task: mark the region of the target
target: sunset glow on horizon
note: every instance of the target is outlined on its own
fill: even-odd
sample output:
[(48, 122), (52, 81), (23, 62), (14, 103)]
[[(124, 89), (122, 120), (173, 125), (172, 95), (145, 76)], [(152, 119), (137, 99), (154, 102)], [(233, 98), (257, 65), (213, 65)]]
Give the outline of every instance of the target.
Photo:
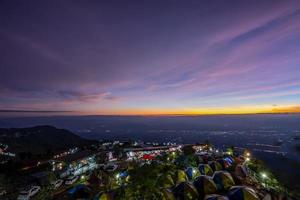
[(244, 106), (242, 107), (234, 107), (230, 108), (222, 107), (200, 108), (173, 109), (131, 109), (125, 110), (127, 109), (122, 109), (112, 110), (114, 109), (106, 110), (102, 110), (98, 112), (94, 110), (92, 111), (74, 111), (67, 114), (72, 115), (122, 115), (126, 116), (126, 115), (130, 116), (139, 115), (147, 116), (156, 115), (195, 115), (225, 115), (230, 114), (228, 115), (242, 114), (240, 115), (247, 114), (287, 114), (300, 113), (300, 107), (294, 106), (277, 107), (273, 106), (272, 107), (266, 106), (261, 106), (257, 107), (251, 106)]
[[(0, 19), (1, 23), (0, 38), (0, 108), (3, 112), (28, 111), (59, 111), (67, 115), (192, 115), (227, 114), (285, 113), (300, 113), (300, 1), (266, 1), (232, 2), (170, 1), (136, 1), (115, 3), (90, 1), (22, 2), (15, 3), (8, 1), (0, 2)], [(73, 111), (66, 114), (62, 111)]]

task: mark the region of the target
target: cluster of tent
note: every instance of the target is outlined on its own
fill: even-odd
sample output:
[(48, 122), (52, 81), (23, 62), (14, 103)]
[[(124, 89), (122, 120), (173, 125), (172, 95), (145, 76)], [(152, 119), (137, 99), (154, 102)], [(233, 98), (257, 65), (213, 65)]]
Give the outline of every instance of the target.
[(224, 158), (211, 161), (208, 161), (208, 164), (201, 164), (197, 167), (199, 168), (192, 167), (188, 167), (186, 170), (186, 173), (190, 181), (191, 180), (192, 180), (200, 175), (205, 175), (212, 176), (215, 170), (216, 171), (225, 170), (232, 166), (233, 162), (234, 162), (233, 158), (229, 157)]
[[(188, 167), (185, 171), (181, 170), (177, 170), (174, 174), (167, 174), (159, 178), (160, 183), (162, 184), (161, 187), (164, 188), (164, 200), (183, 199), (196, 199), (219, 200), (224, 200), (228, 199), (233, 200), (257, 200), (259, 199), (254, 190), (248, 187), (244, 186), (235, 186), (235, 182), (231, 175), (226, 169), (232, 166), (235, 161), (232, 157), (226, 157), (224, 158), (210, 161), (206, 164), (199, 164), (198, 168), (196, 167)], [(245, 167), (241, 165), (237, 165), (235, 173), (239, 176), (247, 177), (247, 173)], [(226, 194), (224, 195), (220, 195), (215, 193)]]
[[(157, 178), (158, 187), (161, 188), (161, 200), (191, 200), (195, 199), (214, 200), (257, 200), (259, 199), (254, 190), (246, 186), (236, 186), (233, 178), (227, 170), (229, 168), (237, 161), (229, 156), (228, 157), (216, 159), (211, 159), (205, 164), (201, 164), (197, 167), (188, 167), (184, 170), (178, 170), (162, 174)], [(236, 169), (235, 174), (242, 177), (246, 177), (247, 173), (245, 168), (242, 165), (238, 164), (235, 169)], [(101, 193), (97, 199), (98, 200), (108, 200), (113, 199), (113, 193)]]
[[(166, 189), (169, 191), (168, 196), (164, 196), (163, 200), (176, 200), (174, 199), (183, 200), (195, 200), (199, 199), (210, 200), (259, 200), (259, 198), (253, 189), (249, 187), (245, 186), (232, 186), (228, 189), (227, 193), (222, 193), (222, 195), (215, 193), (218, 191), (212, 182), (206, 178), (199, 178), (203, 180), (200, 180), (193, 184), (189, 182), (183, 182), (177, 185), (173, 190), (170, 190)], [(205, 185), (203, 184), (208, 184), (208, 186), (203, 186)], [(207, 183), (201, 183), (201, 181), (205, 182)], [(195, 184), (199, 184), (200, 185), (195, 185)]]
[[(176, 200), (174, 199), (183, 200), (201, 199), (210, 200), (257, 200), (259, 199), (254, 190), (248, 187), (244, 186), (235, 186), (235, 182), (230, 173), (223, 169), (229, 167), (229, 163), (218, 161), (213, 161), (208, 164), (200, 164), (197, 168), (193, 167), (189, 167), (185, 170), (178, 170), (172, 173), (172, 172), (165, 173), (158, 177), (157, 181), (161, 190), (162, 196), (162, 200)], [(112, 193), (104, 193), (97, 199), (102, 200), (106, 200), (113, 199)]]
[[(208, 193), (204, 196), (201, 196), (196, 188), (198, 188), (198, 187), (189, 182), (183, 182), (177, 185), (173, 190), (169, 189), (163, 189), (162, 191), (162, 195), (161, 200), (195, 200), (199, 199), (208, 200), (259, 200), (259, 198), (253, 189), (249, 187), (245, 186), (232, 186), (228, 191), (226, 195), (215, 194), (214, 192), (216, 192), (215, 188), (212, 183), (213, 182), (207, 181), (209, 182), (205, 183), (210, 185), (204, 188), (205, 193)], [(115, 196), (114, 192), (103, 192), (98, 195), (95, 199), (96, 200), (114, 200)], [(203, 189), (203, 187), (201, 183), (196, 183), (201, 185), (198, 186)], [(202, 181), (207, 182), (206, 178), (200, 181)]]

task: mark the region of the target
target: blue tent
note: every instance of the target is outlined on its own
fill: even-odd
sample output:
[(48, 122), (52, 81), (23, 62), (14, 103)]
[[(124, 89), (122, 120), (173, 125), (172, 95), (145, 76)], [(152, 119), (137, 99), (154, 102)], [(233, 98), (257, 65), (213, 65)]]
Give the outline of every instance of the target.
[(199, 176), (201, 175), (198, 169), (194, 167), (188, 167), (185, 171), (189, 180), (193, 180)]
[(68, 196), (72, 199), (90, 199), (91, 195), (91, 189), (85, 185), (83, 184), (79, 184), (68, 190)]
[(259, 200), (259, 198), (256, 193), (252, 188), (245, 186), (234, 186), (233, 188), (232, 186), (228, 193), (228, 196), (230, 200)]

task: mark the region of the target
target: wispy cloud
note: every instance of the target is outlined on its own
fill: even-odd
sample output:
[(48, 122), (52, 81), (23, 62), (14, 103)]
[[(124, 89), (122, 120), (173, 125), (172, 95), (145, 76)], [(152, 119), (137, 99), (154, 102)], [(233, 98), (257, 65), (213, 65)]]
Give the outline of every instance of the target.
[(230, 108), (234, 106), (272, 104), (286, 105), (299, 99), (300, 57), (300, 6), (298, 2), (290, 1), (257, 1), (249, 3), (238, 2), (222, 4), (204, 3), (200, 5), (176, 2), (171, 6), (160, 3), (137, 3), (132, 6), (105, 4), (101, 5), (61, 2), (61, 6), (42, 5), (36, 7), (25, 4), (14, 9), (4, 9), (13, 5), (6, 3), (0, 9), (0, 17), (3, 21), (3, 28), (0, 33), (0, 103), (6, 108), (51, 110), (55, 108), (67, 108), (74, 110), (108, 110), (143, 110), (169, 108), (183, 111), (190, 108), (217, 107), (222, 106)]

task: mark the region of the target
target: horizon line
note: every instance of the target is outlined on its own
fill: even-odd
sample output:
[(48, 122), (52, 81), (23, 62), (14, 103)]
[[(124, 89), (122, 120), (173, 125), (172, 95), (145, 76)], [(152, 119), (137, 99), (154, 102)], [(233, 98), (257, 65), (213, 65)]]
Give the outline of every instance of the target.
[[(269, 115), (274, 114), (272, 115), (289, 114), (300, 114), (300, 112), (263, 112), (247, 113), (249, 112), (241, 113), (192, 113), (187, 113), (167, 114), (169, 113), (162, 114), (164, 113), (158, 114), (85, 114), (79, 111), (74, 111), (68, 110), (64, 111), (54, 110), (10, 110), (12, 109), (6, 110), (2, 109), (1, 111), (0, 109), (0, 113), (50, 113), (74, 113), (74, 115), (56, 115), (59, 116), (75, 116), (73, 117), (80, 116), (129, 116), (143, 116), (147, 117), (148, 116), (150, 117), (155, 116), (159, 117), (160, 116), (210, 116), (239, 115)], [(78, 113), (82, 113), (83, 114), (78, 114)], [(52, 115), (52, 117), (56, 117), (54, 116)]]
[(5, 110), (6, 109), (2, 109), (1, 108), (0, 113), (56, 113), (71, 112), (76, 112), (74, 111), (67, 111), (51, 110), (15, 110), (11, 109)]

